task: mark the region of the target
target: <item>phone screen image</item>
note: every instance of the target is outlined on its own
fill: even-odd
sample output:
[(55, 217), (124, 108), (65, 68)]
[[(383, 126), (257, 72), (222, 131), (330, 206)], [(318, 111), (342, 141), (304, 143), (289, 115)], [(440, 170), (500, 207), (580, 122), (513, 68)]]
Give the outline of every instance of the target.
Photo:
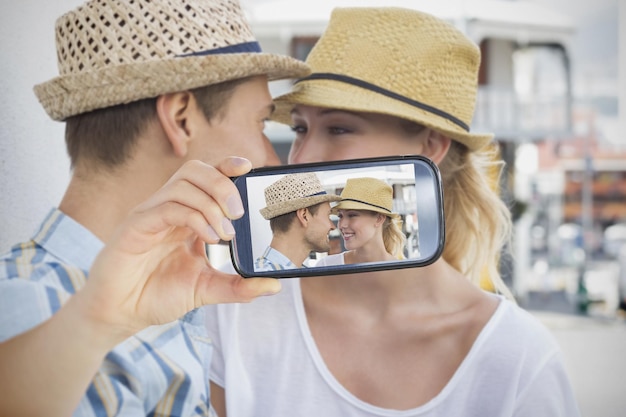
[[(244, 277), (267, 276), (281, 278), (330, 275), (424, 266), (433, 262), (442, 254), (444, 239), (443, 201), (439, 171), (434, 163), (424, 156), (401, 156), (260, 168), (234, 179), (244, 203), (245, 216), (232, 222), (237, 235), (230, 243), (231, 257), (235, 270)], [(338, 227), (340, 216), (354, 216), (354, 208), (387, 214), (396, 224), (403, 236), (402, 245), (391, 258), (348, 264), (328, 261), (338, 256), (322, 260), (328, 256), (345, 253), (356, 240), (352, 233), (344, 235)], [(330, 214), (324, 213), (335, 226), (327, 232), (327, 245), (309, 247), (296, 251), (302, 239), (294, 233), (286, 251), (292, 258), (294, 252), (304, 254), (291, 262), (271, 246), (276, 240), (268, 218), (302, 206), (305, 202), (304, 195), (313, 203), (327, 200), (331, 208)], [(277, 258), (274, 265), (269, 271), (260, 261), (269, 251)], [(292, 177), (306, 177), (307, 184), (288, 189)], [(352, 211), (336, 209), (346, 207)], [(270, 191), (278, 191), (278, 197)]]

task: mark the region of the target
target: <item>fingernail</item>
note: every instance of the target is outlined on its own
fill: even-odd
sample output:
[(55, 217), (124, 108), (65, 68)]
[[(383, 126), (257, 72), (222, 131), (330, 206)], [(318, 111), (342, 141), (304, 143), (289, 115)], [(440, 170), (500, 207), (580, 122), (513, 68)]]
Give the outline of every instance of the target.
[(222, 221), (222, 226), (223, 230), (226, 235), (233, 236), (235, 235), (235, 232), (234, 228), (231, 223), (227, 218), (223, 218)]
[(232, 195), (228, 197), (227, 201), (227, 205), (229, 212), (230, 216), (236, 218), (240, 217), (244, 214), (244, 210), (240, 199), (238, 195)]
[(209, 225), (207, 229), (208, 234), (212, 239), (216, 241), (220, 239), (218, 235), (212, 226)]
[(238, 166), (240, 166), (248, 163), (249, 162), (247, 159), (240, 157), (232, 157), (232, 161), (233, 165)]

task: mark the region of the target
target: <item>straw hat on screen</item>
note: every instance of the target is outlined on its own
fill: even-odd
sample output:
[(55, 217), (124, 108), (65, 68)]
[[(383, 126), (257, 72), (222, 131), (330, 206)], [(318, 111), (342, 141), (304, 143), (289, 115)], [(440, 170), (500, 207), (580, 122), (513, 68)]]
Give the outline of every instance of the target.
[(393, 212), (393, 191), (392, 186), (383, 181), (375, 178), (351, 178), (346, 181), (346, 185), (341, 193), (339, 202), (331, 209), (332, 214), (337, 214), (339, 210), (367, 210), (383, 214), (394, 219), (400, 218), (398, 214)]
[(306, 61), (314, 73), (297, 81), (291, 93), (276, 98), (277, 110), (271, 118), (286, 125), (291, 123), (290, 112), (295, 104), (386, 114), (415, 122), (439, 132), (475, 150), (483, 147), (493, 138), (493, 134), (478, 134), (469, 132), (476, 99), (480, 52), (477, 46), (451, 24), (428, 14), (409, 9), (382, 7), (378, 8), (337, 8), (333, 11), (327, 29), (311, 51)]
[(292, 212), (302, 208), (310, 207), (325, 202), (337, 201), (341, 198), (336, 195), (327, 193), (322, 186), (317, 176), (313, 172), (303, 173), (289, 174), (267, 187), (264, 192), (267, 206), (260, 210), (261, 215), (267, 220), (269, 220), (280, 215)]
[(310, 73), (305, 64), (290, 57), (263, 53), (250, 29), (238, 2), (231, 0), (92, 0), (62, 16), (56, 21), (56, 36), (59, 76), (35, 87), (36, 95), (50, 117), (57, 120), (98, 109), (178, 91), (183, 91), (244, 77), (267, 74), (270, 80), (300, 77)]

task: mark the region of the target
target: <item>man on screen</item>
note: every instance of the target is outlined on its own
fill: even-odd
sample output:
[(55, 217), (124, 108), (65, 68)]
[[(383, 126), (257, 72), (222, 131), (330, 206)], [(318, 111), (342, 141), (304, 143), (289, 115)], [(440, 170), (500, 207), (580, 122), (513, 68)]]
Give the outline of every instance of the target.
[(265, 193), (266, 206), (260, 210), (261, 215), (269, 221), (273, 236), (270, 244), (259, 258), (255, 262), (255, 271), (265, 271), (301, 268), (305, 260), (312, 251), (319, 252), (329, 252), (329, 240), (328, 233), (335, 228), (329, 216), (331, 208), (329, 202), (339, 200), (339, 196), (326, 193), (315, 173), (297, 173), (287, 175), (266, 188)]

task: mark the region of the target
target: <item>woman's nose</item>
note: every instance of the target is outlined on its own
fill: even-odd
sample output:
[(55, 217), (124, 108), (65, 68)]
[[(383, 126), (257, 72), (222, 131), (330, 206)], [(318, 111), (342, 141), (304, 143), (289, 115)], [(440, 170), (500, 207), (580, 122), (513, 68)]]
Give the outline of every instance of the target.
[(306, 138), (300, 139), (293, 142), (289, 155), (289, 163), (299, 163), (322, 162), (327, 160), (327, 151), (322, 141), (316, 141), (312, 136), (307, 136)]

